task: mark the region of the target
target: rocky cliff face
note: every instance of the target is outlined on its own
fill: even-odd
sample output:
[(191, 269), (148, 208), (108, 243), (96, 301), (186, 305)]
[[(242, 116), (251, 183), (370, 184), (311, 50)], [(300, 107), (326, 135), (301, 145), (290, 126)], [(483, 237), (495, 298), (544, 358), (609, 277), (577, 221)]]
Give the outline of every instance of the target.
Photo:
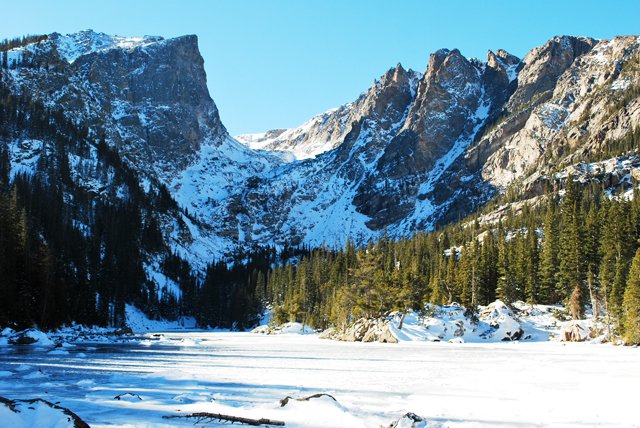
[(546, 160), (553, 156), (568, 161), (580, 151), (597, 151), (606, 139), (619, 138), (640, 124), (640, 100), (632, 95), (640, 83), (639, 38), (625, 37), (602, 41), (577, 37), (557, 37), (520, 59), (502, 50), (488, 52), (486, 61), (468, 60), (457, 50), (440, 50), (432, 54), (424, 74), (396, 66), (379, 78), (357, 100), (314, 117), (300, 127), (237, 137), (244, 145), (229, 136), (209, 95), (195, 35), (166, 40), (159, 37), (121, 38), (89, 31), (65, 36), (53, 33), (47, 40), (9, 51), (10, 69), (2, 72), (17, 94), (27, 91), (51, 107), (62, 106), (68, 117), (87, 126), (90, 141), (104, 140), (119, 150), (126, 162), (141, 173), (143, 190), (153, 192), (166, 185), (174, 199), (190, 214), (183, 219), (164, 219), (164, 234), (179, 253), (192, 257), (200, 267), (212, 258), (255, 245), (292, 243), (342, 245), (349, 238), (362, 243), (386, 229), (391, 236), (403, 236), (468, 214), (515, 180), (523, 178), (533, 190), (545, 174)]
[[(506, 113), (469, 153), (468, 160), (472, 160), (482, 167), (482, 178), (496, 187), (504, 187), (515, 179), (545, 168), (545, 164), (541, 162), (545, 156), (558, 155), (581, 147), (585, 150), (594, 150), (607, 140), (619, 138), (639, 123), (637, 98), (629, 100), (623, 108), (613, 112), (611, 107), (622, 93), (630, 87), (638, 84), (639, 75), (631, 70), (638, 59), (638, 37), (622, 37), (598, 42), (592, 39), (564, 37), (556, 37), (540, 48), (534, 49), (524, 60), (524, 65), (519, 74), (517, 88), (505, 107)], [(625, 64), (629, 64), (624, 74)]]
[(103, 135), (131, 161), (142, 166), (154, 165), (160, 173), (165, 168), (180, 170), (189, 164), (205, 140), (218, 141), (226, 137), (226, 131), (219, 118), (217, 108), (208, 93), (202, 58), (199, 54), (196, 35), (167, 40), (157, 37), (124, 38), (108, 36), (91, 30), (65, 36), (54, 33), (46, 41), (10, 52), (14, 63), (23, 65), (11, 70), (17, 91), (27, 90), (51, 106), (62, 106), (69, 117), (88, 126), (96, 138)]

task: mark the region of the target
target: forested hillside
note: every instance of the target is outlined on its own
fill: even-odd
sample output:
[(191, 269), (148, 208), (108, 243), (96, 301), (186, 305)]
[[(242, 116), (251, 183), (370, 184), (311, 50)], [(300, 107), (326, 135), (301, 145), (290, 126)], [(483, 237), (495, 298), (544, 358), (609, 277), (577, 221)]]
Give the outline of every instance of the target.
[[(558, 180), (542, 195), (522, 205), (518, 211), (507, 209), (498, 217), (490, 215), (499, 206), (517, 195), (517, 187), (491, 204), (481, 213), (430, 233), (419, 233), (410, 238), (397, 241), (384, 238), (359, 249), (350, 243), (344, 250), (319, 249), (311, 251), (296, 261), (277, 268), (267, 278), (265, 289), (268, 303), (273, 304), (276, 322), (300, 321), (321, 329), (342, 325), (361, 317), (381, 317), (394, 310), (423, 309), (426, 302), (441, 305), (456, 302), (471, 309), (498, 299), (508, 303), (520, 300), (530, 303), (566, 304), (575, 320), (582, 317), (587, 306), (608, 320), (618, 333), (635, 338), (640, 328), (637, 319), (637, 266), (633, 272), (631, 266), (640, 245), (640, 191), (637, 180), (632, 177), (616, 192), (605, 189), (599, 180), (583, 182), (570, 175), (562, 181)], [(611, 143), (612, 152), (638, 144), (637, 133), (633, 140)]]

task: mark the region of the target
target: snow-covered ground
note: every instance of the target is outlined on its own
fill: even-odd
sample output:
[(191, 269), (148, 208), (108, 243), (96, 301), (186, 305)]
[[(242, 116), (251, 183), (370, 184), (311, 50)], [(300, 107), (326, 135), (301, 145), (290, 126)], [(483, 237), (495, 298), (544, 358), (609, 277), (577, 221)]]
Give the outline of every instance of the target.
[[(72, 410), (93, 427), (192, 426), (194, 421), (166, 420), (161, 416), (189, 412), (207, 412), (286, 421), (286, 427), (386, 427), (409, 411), (425, 418), (427, 427), (638, 426), (636, 389), (640, 382), (640, 349), (588, 343), (535, 342), (459, 343), (417, 341), (394, 344), (336, 342), (320, 339), (315, 335), (265, 335), (245, 333), (172, 332), (103, 343), (76, 341), (55, 349), (46, 341), (41, 345), (0, 345), (0, 395), (10, 399), (42, 398)], [(282, 408), (279, 399), (306, 397), (317, 393), (330, 393), (337, 401), (324, 397), (307, 401), (291, 401)], [(8, 409), (0, 403), (0, 426), (8, 428), (10, 422)], [(60, 417), (52, 417), (51, 422), (60, 422)], [(40, 420), (38, 427), (48, 426)]]

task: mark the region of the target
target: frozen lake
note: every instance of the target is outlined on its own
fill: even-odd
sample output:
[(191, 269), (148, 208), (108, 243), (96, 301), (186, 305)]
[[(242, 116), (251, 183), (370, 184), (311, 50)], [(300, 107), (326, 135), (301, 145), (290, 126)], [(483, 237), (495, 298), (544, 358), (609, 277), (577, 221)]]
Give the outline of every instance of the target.
[[(466, 427), (502, 426), (506, 427), (573, 426), (638, 426), (637, 391), (640, 384), (640, 349), (590, 344), (566, 344), (551, 342), (523, 343), (463, 344), (420, 342), (392, 344), (343, 343), (321, 340), (314, 336), (285, 335), (265, 336), (247, 333), (171, 333), (123, 343), (80, 343), (49, 353), (51, 348), (0, 346), (0, 395), (11, 399), (41, 397), (71, 409), (92, 426), (193, 426), (193, 421), (163, 420), (162, 415), (201, 411), (259, 418), (263, 417), (285, 421), (288, 427), (371, 427), (388, 426), (408, 411), (426, 418), (427, 426)], [(279, 400), (287, 396), (305, 397), (316, 393), (329, 393), (338, 400), (319, 399), (280, 406)], [(128, 392), (140, 396), (115, 400), (114, 396)]]

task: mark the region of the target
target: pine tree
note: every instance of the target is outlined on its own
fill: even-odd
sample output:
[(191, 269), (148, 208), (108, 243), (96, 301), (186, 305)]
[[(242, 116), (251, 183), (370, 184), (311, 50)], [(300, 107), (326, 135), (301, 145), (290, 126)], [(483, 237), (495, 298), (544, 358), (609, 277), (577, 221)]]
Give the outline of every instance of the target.
[(537, 235), (533, 225), (530, 225), (527, 232), (525, 249), (526, 259), (527, 261), (526, 266), (525, 291), (525, 297), (527, 302), (531, 304), (537, 303), (539, 291), (539, 256)]
[(509, 304), (517, 300), (517, 291), (512, 270), (512, 267), (510, 253), (510, 245), (507, 244), (505, 236), (499, 236), (498, 255), (498, 278), (496, 295), (497, 293), (497, 298), (508, 304)]
[(544, 239), (542, 255), (540, 262), (540, 290), (538, 298), (541, 303), (551, 303), (557, 301), (556, 292), (557, 286), (558, 264), (559, 240), (558, 220), (554, 209), (555, 201), (550, 195), (547, 206), (544, 224)]
[(640, 247), (636, 252), (632, 263), (628, 281), (626, 287), (623, 304), (624, 312), (624, 336), (626, 344), (640, 344)]
[(479, 273), (478, 280), (478, 304), (485, 305), (495, 300), (495, 292), (497, 285), (498, 274), (497, 271), (497, 248), (493, 234), (490, 230), (482, 241), (480, 257), (478, 263), (478, 269)]
[[(566, 183), (566, 187), (565, 198), (563, 202), (561, 211), (562, 215), (562, 227), (560, 237), (560, 263), (558, 289), (559, 298), (567, 301), (575, 287), (584, 287), (585, 274), (583, 267), (583, 246), (584, 242), (582, 224), (582, 215), (579, 202), (580, 192), (571, 175), (568, 175)], [(586, 293), (580, 293), (582, 297)]]

